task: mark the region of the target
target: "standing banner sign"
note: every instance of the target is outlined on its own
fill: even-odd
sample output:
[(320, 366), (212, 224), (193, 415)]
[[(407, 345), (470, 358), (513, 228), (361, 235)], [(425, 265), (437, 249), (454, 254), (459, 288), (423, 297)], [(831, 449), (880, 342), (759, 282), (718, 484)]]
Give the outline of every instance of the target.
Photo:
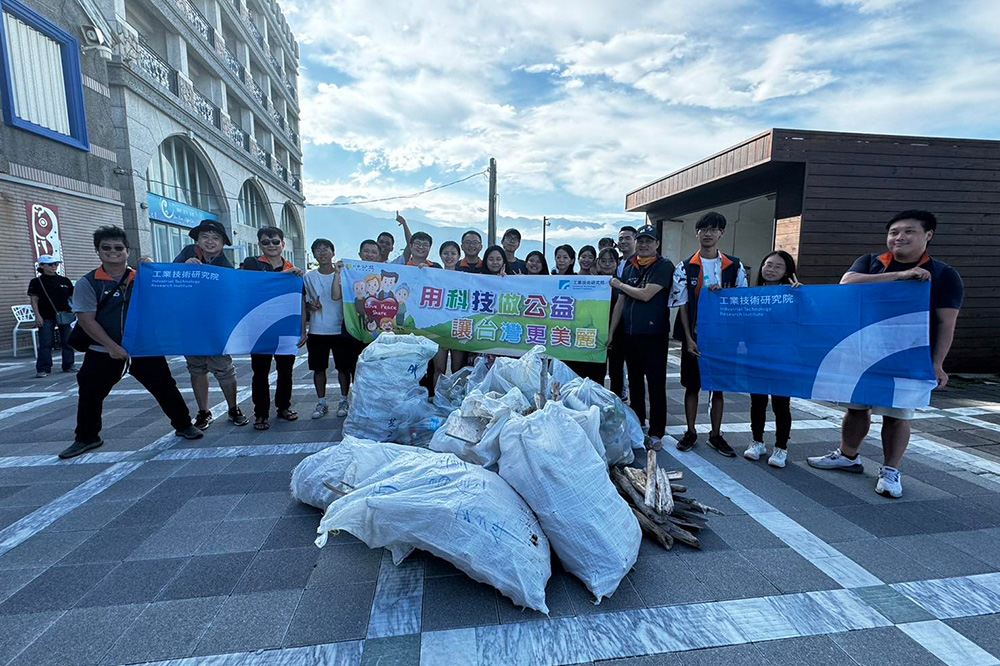
[(538, 345), (545, 346), (549, 355), (562, 360), (600, 362), (605, 360), (609, 325), (610, 287), (608, 278), (596, 276), (492, 276), (436, 269), (346, 260), (342, 282), (346, 328), (350, 334), (367, 343), (383, 331), (418, 334), (430, 338), (443, 347), (473, 352), (518, 356)]
[(295, 274), (236, 270), (205, 265), (140, 263), (128, 311), (122, 345), (133, 357), (176, 355), (207, 356), (256, 353), (295, 354), (301, 333), (303, 279)]
[(921, 408), (929, 405), (931, 391), (937, 386), (930, 351), (930, 282), (904, 282), (874, 284), (730, 289), (701, 293), (697, 329), (703, 389), (739, 393), (755, 393), (897, 408)]
[[(25, 203), (33, 255), (33, 261), (37, 263), (39, 256), (50, 255), (64, 262), (60, 236), (58, 219), (59, 215), (57, 206), (30, 201)], [(65, 275), (64, 263), (59, 263), (58, 270), (59, 275)]]

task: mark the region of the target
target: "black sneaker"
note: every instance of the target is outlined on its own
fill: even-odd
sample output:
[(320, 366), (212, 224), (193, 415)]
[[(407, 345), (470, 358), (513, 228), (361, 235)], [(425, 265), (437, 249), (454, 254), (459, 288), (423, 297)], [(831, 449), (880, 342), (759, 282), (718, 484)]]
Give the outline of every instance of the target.
[(717, 451), (721, 454), (727, 457), (735, 457), (736, 453), (720, 433), (719, 435), (710, 435), (708, 442), (709, 446)]
[(192, 425), (190, 425), (183, 429), (175, 431), (176, 436), (181, 437), (185, 439), (192, 440), (200, 439), (204, 436), (203, 432)]
[(59, 459), (69, 459), (77, 456), (103, 445), (103, 440), (99, 439), (97, 441), (88, 443), (76, 441), (70, 446), (58, 454)]
[(203, 431), (209, 427), (214, 418), (210, 410), (200, 410), (198, 413), (194, 422), (194, 427)]
[(676, 447), (678, 451), (684, 452), (692, 450), (697, 442), (698, 436), (696, 432), (687, 431), (677, 443)]
[(242, 412), (238, 406), (231, 408), (228, 412), (228, 417), (231, 422), (237, 426), (244, 426), (249, 423), (249, 419)]

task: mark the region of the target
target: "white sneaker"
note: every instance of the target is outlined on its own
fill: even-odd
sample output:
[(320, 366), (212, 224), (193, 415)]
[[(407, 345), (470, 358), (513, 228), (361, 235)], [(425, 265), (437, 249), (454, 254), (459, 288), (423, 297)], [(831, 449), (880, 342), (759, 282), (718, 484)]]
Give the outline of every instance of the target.
[(759, 460), (760, 456), (767, 454), (766, 446), (761, 442), (754, 441), (745, 451), (743, 455), (747, 459), (753, 461)]
[(348, 413), (348, 403), (346, 398), (342, 398), (339, 403), (336, 413), (337, 417), (346, 417)]
[(863, 465), (859, 457), (854, 460), (852, 460), (844, 456), (839, 448), (823, 456), (808, 457), (807, 461), (809, 465), (815, 468), (840, 470), (855, 473), (863, 473)]
[(875, 491), (880, 495), (895, 498), (900, 498), (903, 492), (900, 472), (895, 468), (883, 466), (880, 469)]
[(784, 468), (786, 464), (787, 452), (785, 449), (778, 448), (776, 447), (768, 460), (768, 465), (778, 468)]
[(318, 402), (311, 416), (312, 419), (318, 419), (322, 417), (328, 413), (328, 407), (327, 403), (323, 402)]

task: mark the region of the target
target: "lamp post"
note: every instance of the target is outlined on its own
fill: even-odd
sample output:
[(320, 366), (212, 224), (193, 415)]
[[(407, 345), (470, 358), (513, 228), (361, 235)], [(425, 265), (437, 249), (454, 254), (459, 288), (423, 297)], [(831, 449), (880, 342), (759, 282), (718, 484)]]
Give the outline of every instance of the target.
[(545, 255), (546, 249), (546, 229), (549, 224), (547, 216), (543, 216), (543, 226), (542, 249), (542, 254)]

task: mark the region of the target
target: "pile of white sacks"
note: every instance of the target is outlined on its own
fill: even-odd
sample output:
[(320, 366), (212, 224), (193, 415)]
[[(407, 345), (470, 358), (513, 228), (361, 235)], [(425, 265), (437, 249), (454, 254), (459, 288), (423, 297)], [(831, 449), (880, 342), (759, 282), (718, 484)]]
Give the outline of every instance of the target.
[[(535, 399), (542, 384), (543, 348), (537, 347), (519, 359), (498, 358), (489, 370), (483, 361), (441, 381), (433, 407), (423, 393), (423, 405), (410, 404), (416, 380), (409, 368), (432, 357), (437, 345), (420, 337), (382, 335), (362, 353), (351, 397), (351, 415), (361, 412), (376, 422), (349, 428), (349, 417), (342, 442), (303, 460), (292, 473), (291, 492), (299, 500), (325, 510), (316, 545), (323, 546), (330, 531), (345, 530), (371, 546), (389, 548), (397, 565), (416, 547), (448, 561), (474, 579), (491, 585), (519, 605), (548, 613), (544, 590), (551, 573), (550, 548), (568, 571), (582, 580), (598, 601), (614, 592), (637, 558), (641, 538), (640, 526), (608, 477), (608, 466), (632, 462), (632, 449), (642, 447), (643, 435), (635, 414), (611, 392), (589, 380), (579, 378), (561, 362), (554, 361), (546, 392), (552, 397), (552, 382), (559, 382), (558, 397), (536, 410)], [(368, 404), (373, 394), (366, 392), (363, 410), (359, 396), (367, 377), (378, 377), (384, 391), (376, 394), (381, 413)], [(430, 433), (429, 450), (388, 441), (419, 443)]]

